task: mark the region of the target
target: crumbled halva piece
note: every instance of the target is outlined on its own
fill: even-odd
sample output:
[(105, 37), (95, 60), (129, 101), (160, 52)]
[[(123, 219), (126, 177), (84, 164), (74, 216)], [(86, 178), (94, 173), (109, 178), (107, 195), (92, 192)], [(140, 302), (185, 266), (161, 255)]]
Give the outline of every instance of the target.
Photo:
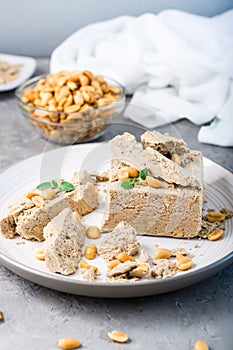
[(34, 239), (40, 241), (44, 240), (43, 233), (43, 229), (49, 222), (51, 220), (56, 216), (64, 209), (68, 206), (66, 198), (63, 193), (59, 193), (56, 197), (50, 200), (46, 200), (44, 207), (39, 208), (35, 206), (29, 209), (23, 211), (18, 217), (17, 221), (16, 232), (22, 237), (26, 239)]
[(142, 262), (148, 262), (149, 260), (149, 256), (147, 251), (145, 250), (147, 249), (142, 248), (140, 249), (140, 253), (139, 260)]
[(107, 276), (108, 278), (117, 277), (124, 275), (125, 278), (126, 276), (125, 274), (134, 269), (137, 268), (138, 264), (137, 262), (127, 261), (123, 263), (121, 263), (112, 269), (107, 272)]
[(83, 279), (87, 281), (94, 281), (96, 279), (96, 275), (95, 271), (93, 267), (89, 267), (91, 268), (81, 268), (81, 274)]
[(167, 134), (162, 134), (156, 131), (146, 131), (142, 136), (141, 134), (141, 139), (143, 148), (151, 147), (160, 153), (164, 155), (170, 155), (175, 153), (179, 155), (182, 155), (189, 152), (190, 151), (187, 145), (184, 141), (184, 140), (174, 137), (171, 136)]
[(85, 226), (81, 222), (77, 214), (77, 213), (72, 212), (69, 208), (65, 208), (44, 227), (44, 233), (45, 241), (44, 245), (45, 251), (45, 259), (46, 265), (51, 272), (55, 272), (64, 275), (68, 275), (72, 274), (76, 271), (78, 267), (78, 263), (81, 257), (82, 247), (84, 242), (85, 236)]
[(75, 185), (79, 184), (80, 185), (84, 185), (88, 183), (92, 183), (93, 185), (97, 182), (94, 179), (90, 174), (90, 173), (85, 170), (80, 170), (82, 171), (76, 172), (74, 173), (72, 178), (70, 182)]
[(78, 212), (79, 215), (82, 216), (93, 211), (98, 205), (98, 195), (94, 185), (89, 182), (83, 185), (77, 185), (77, 188), (73, 191), (66, 193), (66, 197), (70, 206), (72, 210)]
[(188, 253), (186, 249), (181, 247), (179, 247), (171, 249), (171, 254), (172, 256), (176, 256), (178, 254), (184, 255), (188, 255)]
[(171, 261), (167, 259), (157, 259), (159, 260), (154, 260), (153, 263), (157, 265), (156, 266), (151, 272), (151, 275), (157, 279), (160, 279), (170, 277), (176, 274), (177, 271), (175, 262)]
[(139, 242), (137, 240), (136, 236), (136, 232), (134, 228), (128, 224), (124, 222), (120, 222), (111, 233), (110, 232), (104, 240), (103, 240), (98, 249), (98, 254), (108, 261), (115, 259), (119, 253), (123, 252), (129, 255), (134, 255), (138, 253), (139, 246)]
[(12, 238), (17, 234), (16, 229), (16, 225), (19, 216), (24, 210), (32, 208), (34, 205), (31, 200), (30, 201), (27, 197), (23, 196), (24, 197), (19, 198), (16, 202), (8, 207), (8, 211), (7, 215), (0, 219), (0, 230), (3, 235), (7, 238)]

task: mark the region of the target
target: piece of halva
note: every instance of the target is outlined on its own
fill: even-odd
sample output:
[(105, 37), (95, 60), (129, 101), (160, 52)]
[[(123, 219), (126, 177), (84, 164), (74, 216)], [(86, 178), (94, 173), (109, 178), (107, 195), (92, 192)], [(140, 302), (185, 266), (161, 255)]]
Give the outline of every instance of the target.
[(45, 252), (45, 262), (50, 271), (53, 272), (59, 273), (63, 275), (68, 275), (72, 274), (76, 271), (78, 267), (78, 263), (81, 257), (82, 247), (84, 242), (85, 236), (85, 226), (81, 222), (77, 214), (73, 212), (68, 208), (67, 208), (62, 211), (47, 224), (44, 228), (44, 234), (45, 240), (44, 244)]
[[(185, 154), (188, 160), (178, 165), (168, 157), (151, 147), (144, 148), (138, 144), (134, 136), (127, 133), (115, 137), (110, 143), (112, 154), (111, 171), (107, 199), (107, 206), (102, 227), (102, 231), (111, 231), (121, 221), (127, 222), (135, 228), (138, 234), (144, 235), (161, 236), (168, 236), (188, 238), (197, 236), (200, 230), (202, 213), (203, 189), (203, 163), (201, 153), (196, 151), (186, 150), (186, 146), (183, 141), (180, 142), (169, 139), (169, 150), (172, 150), (172, 142), (175, 142), (175, 150), (179, 153), (179, 147), (185, 148), (185, 152), (180, 150), (180, 154)], [(135, 182), (134, 187), (128, 190), (121, 187), (122, 181), (118, 180), (117, 174), (121, 166), (128, 166), (133, 167), (140, 171), (146, 168), (150, 177), (158, 180), (160, 184), (159, 188), (150, 186), (144, 181)], [(163, 140), (170, 137), (166, 136)]]
[(136, 236), (136, 232), (134, 228), (130, 225), (125, 222), (120, 222), (114, 229), (111, 233), (110, 232), (104, 240), (103, 240), (98, 249), (98, 254), (108, 261), (115, 259), (119, 253), (125, 253), (129, 255), (134, 255), (138, 253), (139, 246), (140, 246)]

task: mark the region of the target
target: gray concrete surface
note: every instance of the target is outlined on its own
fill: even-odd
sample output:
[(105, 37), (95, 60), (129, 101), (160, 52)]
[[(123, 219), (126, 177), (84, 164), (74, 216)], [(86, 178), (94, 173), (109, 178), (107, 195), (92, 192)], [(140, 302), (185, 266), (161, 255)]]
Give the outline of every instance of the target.
[(156, 13), (169, 8), (178, 9), (201, 15), (212, 16), (223, 12), (233, 7), (232, 0), (148, 0), (144, 1), (140, 0), (120, 0), (116, 1), (100, 0), (72, 0), (66, 1), (48, 0), (22, 0), (18, 1), (12, 0), (0, 0), (0, 52), (5, 53), (45, 57), (49, 56), (52, 50), (67, 37), (76, 30), (88, 24), (113, 18), (122, 15), (139, 15), (149, 12)]
[[(0, 309), (4, 314), (4, 322), (0, 322), (0, 350), (55, 350), (57, 339), (67, 336), (76, 337), (80, 339), (83, 349), (98, 350), (105, 349), (142, 350), (191, 350), (195, 341), (200, 338), (206, 340), (212, 350), (233, 350), (233, 263), (215, 276), (199, 284), (164, 295), (123, 300), (89, 298), (76, 296), (58, 292), (38, 286), (19, 277), (0, 265)], [(53, 149), (60, 146), (51, 144), (46, 147), (46, 141), (40, 138), (23, 119), (18, 110), (14, 96), (14, 92), (0, 93), (0, 170), (43, 151), (45, 149)], [(199, 128), (184, 120), (170, 127), (166, 126), (160, 129), (167, 132), (174, 127), (181, 136), (194, 148), (200, 149), (204, 155), (228, 168), (233, 172), (233, 149), (217, 147), (198, 143), (196, 136)], [(110, 342), (107, 336), (107, 330), (118, 329), (128, 333), (131, 340), (128, 344), (121, 345)], [(139, 129), (132, 125), (124, 125), (120, 123), (108, 129), (106, 134), (99, 141), (107, 140), (115, 134), (126, 129), (139, 133)], [(48, 60), (39, 60), (39, 65), (36, 74), (48, 71)]]

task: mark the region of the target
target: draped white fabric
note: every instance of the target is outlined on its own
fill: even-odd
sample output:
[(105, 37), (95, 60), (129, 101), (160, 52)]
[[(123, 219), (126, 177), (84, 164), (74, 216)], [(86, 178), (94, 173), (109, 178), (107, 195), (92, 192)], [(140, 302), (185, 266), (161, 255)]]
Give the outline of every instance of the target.
[(187, 118), (192, 122), (199, 125), (212, 121), (210, 125), (201, 127), (198, 137), (199, 141), (224, 146), (233, 146), (233, 86), (231, 81), (233, 77), (233, 10), (211, 18), (203, 17), (175, 10), (166, 10), (157, 15), (151, 14), (145, 14), (139, 17), (124, 16), (100, 23), (92, 24), (77, 31), (53, 51), (51, 58), (51, 73), (66, 69), (89, 69), (97, 74), (102, 74), (116, 79), (126, 87), (126, 91), (133, 94), (131, 103), (150, 107), (156, 111), (156, 118), (152, 113), (149, 119), (139, 115), (131, 118), (145, 127), (151, 128), (183, 118)]

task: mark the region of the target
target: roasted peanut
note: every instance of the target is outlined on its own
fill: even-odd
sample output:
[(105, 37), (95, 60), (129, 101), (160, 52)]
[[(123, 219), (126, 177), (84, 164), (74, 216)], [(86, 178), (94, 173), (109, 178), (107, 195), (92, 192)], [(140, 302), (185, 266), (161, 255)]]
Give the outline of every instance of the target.
[(197, 340), (199, 341), (195, 342), (194, 346), (194, 350), (209, 350), (209, 348), (206, 342), (202, 340)]
[(90, 244), (88, 244), (85, 249), (85, 257), (89, 260), (91, 260), (95, 258), (97, 253), (97, 249), (96, 245)]
[(45, 260), (45, 251), (42, 249), (38, 250), (35, 252), (35, 255), (36, 259), (41, 260), (43, 260), (41, 261)]
[(41, 208), (45, 205), (45, 203), (42, 197), (38, 195), (37, 196), (33, 196), (31, 199), (31, 200), (34, 204), (36, 207)]
[(135, 261), (135, 258), (134, 257), (122, 252), (117, 255), (117, 260), (118, 260), (123, 263), (123, 262), (130, 261)]
[(172, 255), (171, 251), (169, 249), (163, 248), (157, 248), (155, 255), (155, 259), (169, 259)]
[(129, 174), (127, 170), (123, 169), (119, 169), (118, 172), (118, 179), (121, 181), (125, 181), (129, 178)]
[(59, 340), (58, 339), (57, 346), (60, 348), (64, 350), (69, 350), (79, 348), (81, 344), (79, 340), (75, 338), (63, 338)]
[(38, 193), (34, 192), (28, 192), (25, 196), (29, 199), (31, 200), (33, 198), (31, 197), (38, 196)]
[(162, 186), (162, 182), (150, 176), (147, 176), (146, 179), (147, 184), (152, 187), (157, 188), (163, 187)]
[(4, 320), (3, 319), (3, 314), (0, 310), (0, 321)]
[(176, 257), (178, 261), (177, 261), (176, 265), (177, 269), (183, 271), (187, 270), (191, 268), (193, 264), (191, 259), (188, 257), (184, 256), (181, 254), (177, 254)]
[(81, 260), (80, 263), (80, 268), (83, 268), (88, 269), (93, 268), (95, 273), (96, 272), (98, 271), (98, 268), (95, 266), (90, 265), (86, 262), (83, 260)]
[(87, 237), (91, 239), (95, 239), (99, 238), (101, 233), (99, 228), (96, 226), (92, 226), (88, 227), (88, 228), (86, 232)]
[(120, 332), (116, 330), (115, 330), (111, 332), (108, 332), (108, 335), (110, 339), (116, 342), (120, 343), (124, 343), (128, 341), (128, 335), (125, 333)]
[(116, 259), (109, 261), (108, 265), (107, 266), (109, 270), (113, 269), (115, 267), (120, 264), (120, 261)]
[(139, 176), (139, 171), (135, 168), (128, 166), (123, 167), (121, 170), (124, 171), (124, 170), (128, 172), (129, 177), (134, 178)]
[(224, 221), (225, 219), (225, 215), (223, 213), (219, 212), (212, 211), (210, 212), (206, 215), (206, 219), (210, 222)]
[(208, 234), (210, 235), (207, 236), (208, 240), (213, 241), (220, 239), (223, 235), (224, 234), (224, 230), (222, 229), (219, 229), (215, 230)]
[(149, 270), (149, 266), (146, 264), (140, 264), (140, 265), (131, 271), (130, 272), (130, 277), (132, 277), (141, 278), (147, 274)]

